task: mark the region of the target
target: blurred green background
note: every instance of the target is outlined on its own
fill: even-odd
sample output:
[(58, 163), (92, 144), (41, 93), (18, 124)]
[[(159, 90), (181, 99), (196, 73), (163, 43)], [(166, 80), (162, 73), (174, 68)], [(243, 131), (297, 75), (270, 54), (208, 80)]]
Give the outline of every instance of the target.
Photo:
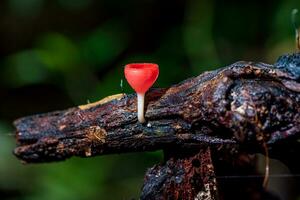
[[(14, 0), (0, 0), (0, 7), (0, 199), (42, 199), (47, 200), (74, 199), (127, 199), (138, 198), (146, 169), (162, 160), (162, 152), (138, 153), (97, 157), (86, 159), (74, 158), (58, 163), (31, 165), (22, 165), (11, 153), (15, 146), (12, 121), (22, 116), (62, 109), (98, 100), (106, 96), (121, 92), (120, 82), (123, 77), (123, 66), (130, 62), (154, 62), (160, 64), (160, 76), (156, 84), (157, 87), (167, 87), (189, 77), (197, 75), (204, 71), (218, 68), (240, 60), (264, 61), (272, 64), (280, 54), (295, 51), (294, 32), (290, 15), (292, 8), (300, 8), (300, 0), (256, 1), (167, 0)], [(127, 93), (133, 92), (125, 82), (124, 89)]]

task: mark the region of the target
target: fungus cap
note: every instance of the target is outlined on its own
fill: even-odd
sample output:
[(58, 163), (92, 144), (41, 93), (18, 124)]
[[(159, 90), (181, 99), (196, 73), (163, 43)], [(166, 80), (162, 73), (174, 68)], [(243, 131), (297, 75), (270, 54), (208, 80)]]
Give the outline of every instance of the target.
[(153, 85), (157, 78), (159, 74), (159, 68), (157, 64), (151, 63), (132, 63), (126, 65), (124, 70), (125, 76), (125, 77), (132, 88), (138, 93), (144, 93)]

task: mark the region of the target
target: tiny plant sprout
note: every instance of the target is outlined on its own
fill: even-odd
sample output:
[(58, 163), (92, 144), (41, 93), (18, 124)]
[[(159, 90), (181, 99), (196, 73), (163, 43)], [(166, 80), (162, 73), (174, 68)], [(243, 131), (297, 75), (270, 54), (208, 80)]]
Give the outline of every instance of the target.
[(159, 68), (157, 64), (151, 63), (132, 63), (126, 65), (124, 70), (125, 76), (130, 86), (136, 91), (137, 95), (137, 104), (138, 116), (138, 120), (141, 124), (145, 122), (144, 113), (144, 100), (145, 94), (149, 88), (153, 85), (157, 78), (159, 73)]
[(124, 93), (123, 83), (123, 79), (121, 79), (120, 82), (121, 93)]

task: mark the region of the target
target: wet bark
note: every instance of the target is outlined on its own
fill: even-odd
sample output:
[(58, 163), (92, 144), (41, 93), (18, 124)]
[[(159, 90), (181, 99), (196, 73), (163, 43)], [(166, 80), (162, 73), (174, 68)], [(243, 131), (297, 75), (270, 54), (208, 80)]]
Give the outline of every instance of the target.
[(169, 154), (165, 163), (155, 166), (148, 170), (146, 174), (142, 191), (141, 199), (151, 199), (155, 200), (166, 199), (171, 199), (176, 200), (181, 199), (214, 200), (218, 199), (217, 185), (213, 162), (212, 161), (210, 148), (208, 146), (204, 146), (198, 151), (193, 151), (185, 152), (183, 157), (181, 153), (177, 154), (179, 150), (174, 150), (171, 155)]
[[(284, 55), (273, 65), (249, 62), (238, 62), (226, 67), (191, 78), (169, 88), (161, 89), (152, 89), (146, 95), (145, 117), (147, 122), (142, 124), (137, 121), (136, 110), (136, 94), (121, 94), (110, 97), (95, 103), (76, 107), (65, 110), (25, 117), (15, 121), (17, 145), (13, 153), (20, 159), (28, 163), (59, 161), (75, 156), (87, 157), (106, 154), (147, 151), (165, 149), (168, 158), (165, 163), (155, 166), (147, 172), (142, 196), (145, 200), (149, 197), (174, 197), (179, 198), (188, 195), (195, 198), (201, 194), (211, 193), (211, 199), (215, 199), (217, 195), (214, 168), (210, 154), (217, 155), (216, 161), (242, 152), (248, 154), (264, 152), (266, 146), (271, 157), (277, 158), (293, 166), (293, 161), (282, 155), (291, 152), (295, 155), (299, 152), (300, 124), (300, 58), (299, 54)], [(163, 175), (156, 180), (164, 183), (160, 191), (152, 192), (158, 185), (150, 185), (158, 173)], [(174, 146), (187, 152), (197, 150), (196, 153), (181, 153), (174, 150)], [(178, 176), (184, 184), (175, 183)], [(212, 166), (211, 170), (203, 170), (207, 165)], [(195, 180), (198, 184), (194, 185), (191, 180)], [(199, 167), (194, 166), (199, 161)]]

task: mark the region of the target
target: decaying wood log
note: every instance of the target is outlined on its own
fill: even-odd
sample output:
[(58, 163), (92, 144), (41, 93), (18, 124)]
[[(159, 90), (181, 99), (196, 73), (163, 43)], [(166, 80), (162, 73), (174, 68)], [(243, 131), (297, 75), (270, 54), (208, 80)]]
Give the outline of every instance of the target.
[[(300, 85), (299, 81), (300, 73), (299, 67), (300, 53), (287, 56), (283, 56), (274, 66), (261, 63), (239, 62), (218, 70), (206, 73), (173, 86), (167, 89), (154, 89), (147, 93), (146, 115), (147, 123), (141, 124), (137, 122), (136, 111), (136, 96), (121, 94), (95, 103), (60, 111), (26, 117), (15, 121), (18, 146), (14, 152), (16, 156), (27, 162), (38, 162), (62, 160), (74, 156), (91, 156), (103, 154), (154, 150), (161, 149), (173, 144), (187, 146), (194, 146), (202, 143), (215, 144), (241, 144), (253, 152), (262, 152), (261, 142), (265, 142), (269, 145), (271, 156), (275, 145), (292, 138), (288, 145), (293, 145), (292, 141), (297, 142), (294, 138), (299, 138), (300, 122)], [(296, 66), (290, 64), (297, 61)]]
[(198, 153), (190, 152), (185, 152), (185, 157), (178, 156), (177, 152), (172, 152), (172, 156), (163, 164), (157, 165), (150, 169), (146, 174), (141, 199), (149, 200), (174, 199), (174, 200), (181, 199), (212, 200), (218, 199), (216, 180), (213, 162), (212, 161), (210, 148), (207, 146), (203, 146)]
[[(205, 154), (219, 152), (234, 153), (242, 151), (248, 153), (265, 152), (266, 145), (270, 156), (280, 159), (286, 163), (290, 162), (289, 156), (281, 156), (288, 154), (294, 155), (300, 152), (299, 142), (300, 134), (300, 53), (281, 56), (274, 65), (242, 61), (214, 71), (207, 72), (166, 89), (152, 89), (146, 95), (146, 123), (142, 124), (137, 121), (136, 110), (136, 95), (121, 94), (112, 96), (98, 102), (72, 108), (65, 110), (25, 117), (15, 121), (17, 144), (14, 153), (19, 159), (30, 163), (56, 161), (63, 160), (73, 156), (87, 157), (106, 154), (155, 150), (180, 148), (184, 151), (182, 158), (177, 158), (174, 154), (162, 164), (151, 169), (146, 176), (142, 196), (146, 198), (151, 192), (151, 181), (156, 174), (162, 171), (162, 175), (157, 181), (163, 180), (163, 187), (158, 194), (170, 196), (168, 192), (173, 191), (172, 195), (184, 195), (187, 190), (195, 199), (198, 194), (211, 190), (196, 189), (188, 180), (185, 192), (170, 180), (187, 164), (187, 170), (191, 168), (193, 159), (198, 156), (201, 164)], [(214, 171), (201, 174), (201, 168), (211, 164), (211, 160), (206, 160), (204, 165), (199, 165), (201, 181), (207, 176), (214, 177)], [(183, 182), (198, 174), (185, 171)], [(196, 149), (202, 154), (192, 154), (184, 153)], [(171, 165), (174, 170), (169, 174), (164, 174)], [(213, 191), (212, 196), (216, 195), (218, 191)], [(214, 179), (209, 179), (208, 183), (212, 183)]]

